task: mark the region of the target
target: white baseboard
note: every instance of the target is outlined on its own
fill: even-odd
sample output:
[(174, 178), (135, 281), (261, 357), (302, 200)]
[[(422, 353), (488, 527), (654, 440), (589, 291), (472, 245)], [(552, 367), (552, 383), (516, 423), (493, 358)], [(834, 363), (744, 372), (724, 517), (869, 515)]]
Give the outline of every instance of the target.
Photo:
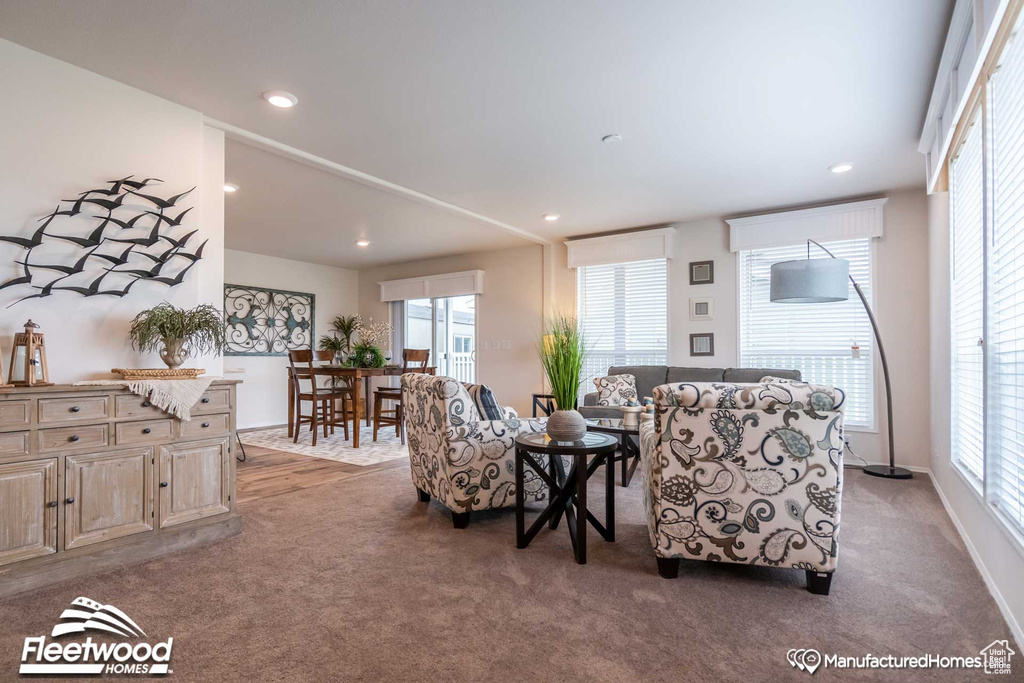
[(1019, 647), (1024, 642), (1024, 633), (1008, 606), (992, 577), (949, 502), (946, 496), (931, 470), (926, 470), (933, 485), (941, 500), (945, 510), (956, 528), (984, 582), (1008, 625)]
[(243, 433), (258, 431), (267, 429), (284, 428), (288, 427), (287, 426), (286, 422), (281, 424), (260, 426), (253, 427), (239, 428), (236, 430), (239, 434)]

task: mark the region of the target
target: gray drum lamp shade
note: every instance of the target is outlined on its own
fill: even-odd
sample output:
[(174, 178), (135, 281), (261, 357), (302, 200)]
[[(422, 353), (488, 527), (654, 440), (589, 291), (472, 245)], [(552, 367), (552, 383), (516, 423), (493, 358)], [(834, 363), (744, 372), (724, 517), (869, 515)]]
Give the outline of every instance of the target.
[(843, 259), (831, 258), (805, 259), (781, 262), (771, 265), (770, 301), (780, 303), (819, 303), (843, 301), (849, 299), (849, 262)]

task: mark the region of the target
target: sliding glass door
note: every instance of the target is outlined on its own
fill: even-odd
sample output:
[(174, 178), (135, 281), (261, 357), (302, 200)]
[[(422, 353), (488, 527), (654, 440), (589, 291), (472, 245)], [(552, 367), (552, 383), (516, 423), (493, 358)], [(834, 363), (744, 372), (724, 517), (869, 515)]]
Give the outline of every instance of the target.
[(465, 296), (410, 300), (404, 301), (404, 343), (403, 348), (416, 349), (430, 349), (431, 364), (436, 366), (438, 374), (455, 378), (463, 382), (476, 382), (476, 295)]

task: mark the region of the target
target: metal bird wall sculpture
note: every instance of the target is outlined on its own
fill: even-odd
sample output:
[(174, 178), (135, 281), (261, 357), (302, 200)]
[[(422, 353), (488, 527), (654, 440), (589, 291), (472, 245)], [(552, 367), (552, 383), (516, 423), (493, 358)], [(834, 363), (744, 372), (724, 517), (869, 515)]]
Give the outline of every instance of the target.
[(13, 259), (22, 274), (0, 282), (0, 289), (26, 287), (33, 291), (10, 305), (29, 299), (45, 298), (61, 292), (73, 292), (87, 297), (104, 296), (125, 297), (138, 282), (151, 282), (170, 287), (180, 285), (188, 273), (203, 256), (206, 240), (193, 251), (188, 251), (189, 243), (199, 230), (183, 225), (194, 207), (181, 205), (196, 187), (166, 198), (154, 193), (154, 188), (164, 181), (157, 178), (138, 179), (130, 176), (104, 182), (106, 186), (85, 190), (74, 199), (61, 200), (53, 212), (39, 219), (43, 223), (29, 236), (0, 236), (0, 250), (9, 244), (24, 250)]

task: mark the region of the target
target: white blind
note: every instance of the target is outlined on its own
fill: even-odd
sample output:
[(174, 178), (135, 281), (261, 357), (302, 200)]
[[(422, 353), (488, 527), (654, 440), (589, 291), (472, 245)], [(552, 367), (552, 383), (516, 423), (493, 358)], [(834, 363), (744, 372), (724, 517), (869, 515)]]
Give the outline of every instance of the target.
[(590, 380), (607, 372), (609, 366), (624, 365), (667, 365), (667, 259), (634, 262), (584, 266), (577, 268), (577, 288), (578, 316), (585, 338), (591, 349), (583, 369), (583, 390), (589, 391)]
[(950, 164), (951, 222), (950, 234), (951, 292), (951, 457), (979, 479), (984, 477), (984, 373), (983, 348), (979, 343), (983, 336), (984, 282), (983, 159), (982, 155), (983, 137), (979, 110), (957, 155)]
[[(804, 380), (841, 387), (847, 394), (845, 424), (869, 428), (874, 427), (874, 405), (873, 338), (868, 316), (851, 284), (848, 301), (819, 304), (783, 304), (770, 302), (770, 267), (776, 262), (807, 258), (807, 243), (801, 245), (739, 251), (740, 289), (740, 366), (801, 370)], [(870, 239), (823, 243), (835, 256), (850, 261), (850, 274), (861, 286), (869, 301), (873, 284)], [(828, 257), (812, 245), (811, 258)], [(859, 346), (859, 357), (855, 357), (854, 346)]]
[(1017, 34), (1003, 54), (1001, 66), (989, 81), (989, 97), (991, 132), (992, 225), (988, 273), (988, 424), (989, 498), (1019, 527), (1024, 528), (1024, 37)]

